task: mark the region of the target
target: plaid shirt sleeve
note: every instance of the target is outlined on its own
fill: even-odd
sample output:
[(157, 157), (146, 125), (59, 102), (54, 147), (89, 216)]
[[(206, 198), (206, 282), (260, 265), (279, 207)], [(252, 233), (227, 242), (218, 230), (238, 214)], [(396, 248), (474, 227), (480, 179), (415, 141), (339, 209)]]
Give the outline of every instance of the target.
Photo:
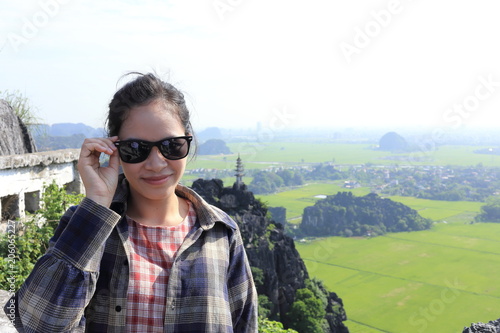
[(83, 331), (85, 325), (84, 310), (94, 292), (105, 241), (120, 218), (118, 214), (86, 198), (79, 206), (70, 208), (62, 218), (46, 254), (39, 259), (30, 275), (14, 297), (17, 307), (16, 328), (22, 332), (74, 332)]
[(239, 229), (233, 235), (233, 240), (230, 245), (230, 249), (231, 257), (227, 275), (228, 287), (228, 291), (233, 322), (234, 332), (257, 332), (257, 293), (255, 289), (250, 267), (248, 262)]

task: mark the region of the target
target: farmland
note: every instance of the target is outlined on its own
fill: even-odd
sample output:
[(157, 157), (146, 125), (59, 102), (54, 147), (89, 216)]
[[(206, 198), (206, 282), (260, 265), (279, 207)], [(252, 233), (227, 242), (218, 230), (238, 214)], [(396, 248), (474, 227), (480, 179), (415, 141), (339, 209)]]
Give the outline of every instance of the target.
[[(500, 274), (500, 225), (484, 223), (470, 224), (482, 204), (475, 202), (456, 202), (436, 201), (404, 197), (392, 197), (391, 199), (401, 202), (419, 211), (422, 216), (433, 219), (436, 223), (431, 230), (408, 233), (395, 233), (373, 238), (346, 238), (336, 237), (296, 242), (296, 246), (311, 275), (323, 280), (329, 289), (338, 293), (343, 299), (349, 320), (347, 324), (352, 332), (458, 332), (472, 322), (492, 320), (498, 318), (497, 307), (500, 301), (500, 290), (498, 278)], [(293, 208), (292, 220), (302, 207), (313, 204), (317, 193), (328, 194), (343, 189), (332, 184), (311, 184), (303, 188), (260, 197), (271, 206), (275, 204)], [(356, 194), (361, 195), (367, 190), (359, 187)]]
[(478, 224), (470, 225), (457, 222), (450, 224), (438, 224), (432, 230), (400, 234), (390, 234), (370, 239), (353, 239), (334, 237), (316, 240), (296, 245), (311, 275), (323, 280), (328, 287), (342, 296), (349, 319), (357, 326), (376, 328), (381, 332), (460, 332), (463, 327), (478, 321), (486, 322), (497, 318), (500, 299), (500, 291), (498, 280), (500, 273), (500, 224)]
[[(424, 217), (433, 219), (436, 223), (430, 230), (407, 233), (394, 233), (372, 238), (349, 238), (333, 237), (317, 239), (297, 240), (296, 246), (308, 269), (310, 275), (321, 279), (330, 290), (336, 292), (343, 299), (348, 318), (346, 324), (352, 332), (398, 332), (459, 332), (472, 322), (486, 322), (499, 318), (500, 290), (500, 224), (486, 223), (471, 223), (483, 203), (462, 201), (437, 201), (398, 196), (390, 196), (392, 200), (401, 202), (415, 209)], [(275, 142), (240, 151), (246, 170), (309, 165), (322, 162), (333, 162), (340, 167), (370, 163), (379, 165), (400, 164), (458, 165), (467, 166), (481, 165), (500, 166), (499, 156), (478, 155), (472, 152), (479, 147), (457, 146), (446, 146), (425, 154), (427, 162), (417, 162), (408, 156), (385, 153), (370, 149), (370, 145), (358, 144), (332, 144), (287, 143)], [(298, 225), (304, 208), (313, 204), (323, 195), (331, 195), (344, 190), (342, 181), (327, 181), (322, 183), (314, 182), (269, 195), (256, 196), (269, 206), (284, 206), (287, 210), (287, 221)], [(201, 157), (187, 165), (189, 169), (203, 168), (224, 169), (228, 170), (224, 180), (226, 186), (232, 185), (236, 155)], [(368, 187), (351, 189), (355, 195), (365, 195), (371, 191)], [(236, 153), (243, 145), (231, 144), (231, 150)], [(197, 177), (187, 174), (186, 182)], [(244, 180), (248, 184), (252, 178), (247, 176)]]
[[(471, 202), (454, 202), (436, 201), (404, 197), (393, 197), (392, 199), (403, 203), (419, 211), (422, 216), (433, 219), (436, 223), (431, 230), (408, 233), (395, 233), (373, 238), (346, 238), (336, 237), (296, 242), (296, 246), (311, 275), (323, 280), (330, 290), (337, 292), (343, 299), (349, 319), (347, 323), (352, 332), (457, 332), (472, 322), (494, 320), (497, 316), (497, 306), (500, 301), (500, 288), (497, 280), (500, 275), (500, 224), (469, 224), (483, 203)], [(332, 184), (311, 184), (302, 188), (259, 197), (270, 205), (293, 207), (292, 220), (302, 207), (313, 204), (317, 193), (328, 195), (343, 189)], [(367, 190), (359, 187), (356, 194), (361, 195)]]
[[(212, 156), (205, 155), (199, 156), (188, 164), (189, 169), (203, 168), (226, 169), (233, 169), (239, 153), (247, 169), (261, 169), (279, 166), (304, 165), (313, 163), (332, 162), (341, 165), (364, 164), (368, 163), (375, 164), (397, 164), (402, 165), (406, 164), (417, 165), (458, 165), (462, 166), (475, 165), (481, 163), (485, 166), (500, 166), (500, 156), (494, 155), (474, 154), (473, 151), (478, 149), (487, 148), (482, 146), (442, 146), (437, 149), (398, 154), (374, 150), (373, 145), (365, 144), (321, 143), (307, 142), (270, 142), (266, 143), (232, 143), (226, 144), (234, 154), (222, 156), (218, 155)], [(426, 161), (418, 161), (424, 157)]]

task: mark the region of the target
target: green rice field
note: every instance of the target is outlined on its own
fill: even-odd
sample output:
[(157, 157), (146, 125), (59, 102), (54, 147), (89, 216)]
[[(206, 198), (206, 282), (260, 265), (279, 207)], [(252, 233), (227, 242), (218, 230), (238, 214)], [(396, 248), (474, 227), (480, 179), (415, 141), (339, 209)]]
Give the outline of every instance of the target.
[(308, 269), (309, 274), (323, 280), (327, 287), (337, 293), (343, 299), (348, 318), (347, 326), (354, 332), (451, 332), (459, 332), (472, 322), (486, 322), (499, 318), (498, 306), (500, 302), (500, 224), (446, 224), (440, 223), (431, 230), (401, 234), (397, 233), (369, 239), (332, 237), (303, 243), (297, 241), (296, 246)]
[(235, 163), (239, 153), (246, 169), (261, 169), (269, 167), (299, 165), (326, 162), (334, 162), (338, 164), (360, 164), (371, 163), (377, 165), (381, 164), (418, 165), (454, 165), (469, 166), (481, 163), (485, 166), (500, 166), (500, 156), (480, 154), (474, 154), (474, 150), (489, 147), (475, 146), (443, 146), (425, 151), (417, 151), (412, 153), (398, 154), (374, 150), (370, 144), (350, 144), (315, 142), (267, 142), (265, 143), (232, 143), (226, 144), (234, 154), (228, 155), (200, 155), (188, 164), (188, 169), (204, 168), (225, 169), (234, 169)]
[[(415, 209), (424, 217), (434, 220), (435, 224), (430, 230), (406, 233), (394, 233), (372, 238), (350, 238), (332, 237), (317, 239), (296, 240), (295, 244), (308, 269), (309, 275), (323, 280), (328, 289), (337, 293), (343, 300), (348, 319), (345, 323), (352, 333), (373, 333), (380, 332), (403, 333), (421, 332), (434, 333), (459, 333), (473, 322), (486, 322), (500, 318), (500, 224), (488, 223), (471, 223), (483, 204), (475, 202), (458, 202), (438, 201), (396, 196), (389, 198), (403, 203)], [(500, 166), (500, 156), (474, 154), (472, 151), (483, 147), (447, 146), (431, 151), (408, 154), (393, 154), (372, 150), (368, 144), (311, 143), (303, 142), (286, 143), (273, 142), (264, 144), (227, 144), (235, 154), (224, 156), (200, 156), (188, 165), (188, 169), (205, 168), (233, 170), (239, 153), (242, 159), (246, 170), (330, 162), (340, 165), (372, 163), (376, 165), (399, 164), (453, 165), (472, 166), (481, 163), (485, 166)], [(269, 206), (284, 206), (287, 210), (287, 221), (299, 225), (304, 208), (313, 204), (323, 196), (335, 194), (339, 191), (345, 191), (342, 181), (326, 183), (313, 183), (270, 195), (260, 195), (256, 196)], [(368, 188), (358, 188), (351, 191), (356, 195), (364, 195), (370, 192)], [(235, 177), (227, 177), (223, 180), (226, 186), (231, 185)], [(423, 157), (426, 162), (416, 162), (417, 157)], [(252, 180), (245, 178), (247, 184)]]
[[(417, 210), (424, 217), (433, 219), (436, 223), (431, 230), (407, 233), (395, 233), (373, 238), (349, 238), (333, 237), (321, 239), (296, 241), (296, 246), (308, 269), (310, 275), (323, 280), (329, 289), (336, 292), (343, 299), (348, 318), (346, 324), (352, 332), (392, 332), (396, 333), (411, 332), (458, 332), (473, 322), (494, 320), (500, 317), (498, 310), (500, 299), (500, 224), (469, 224), (484, 204), (476, 202), (459, 202), (437, 201), (407, 197), (391, 197), (392, 200), (401, 202)], [(338, 184), (321, 184), (308, 184), (308, 185), (280, 193), (258, 197), (270, 206), (283, 206), (287, 208), (287, 218), (298, 223), (304, 207), (315, 203), (318, 194), (329, 195), (345, 190)], [(370, 191), (366, 188), (358, 188), (352, 191), (357, 195), (364, 195)]]
[[(500, 224), (469, 224), (480, 208), (481, 203), (436, 201), (403, 197), (392, 198), (418, 210), (425, 217), (437, 221), (431, 230), (406, 233), (394, 233), (372, 238), (348, 238), (334, 237), (296, 242), (296, 246), (308, 269), (310, 275), (323, 280), (328, 288), (344, 299), (344, 305), (349, 319), (346, 323), (351, 332), (392, 332), (396, 333), (411, 332), (459, 332), (472, 322), (495, 320), (499, 317), (498, 308), (500, 300)], [(312, 193), (318, 189), (324, 190), (326, 184), (306, 186), (304, 193)], [(288, 194), (289, 203), (293, 206), (294, 194), (301, 193), (297, 190), (281, 193)], [(297, 202), (304, 203), (314, 195), (305, 195), (298, 198)]]

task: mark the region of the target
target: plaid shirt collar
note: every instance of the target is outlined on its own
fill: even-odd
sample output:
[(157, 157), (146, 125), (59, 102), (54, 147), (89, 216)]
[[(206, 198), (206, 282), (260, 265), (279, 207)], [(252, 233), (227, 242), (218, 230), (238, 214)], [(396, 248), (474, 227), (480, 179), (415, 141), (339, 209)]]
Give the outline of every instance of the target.
[[(200, 227), (205, 230), (209, 230), (218, 222), (225, 224), (229, 228), (236, 230), (238, 227), (234, 221), (226, 218), (224, 218), (224, 214), (221, 210), (210, 205), (199, 195), (194, 191), (184, 185), (178, 184), (175, 191), (177, 195), (190, 201), (193, 203), (198, 217), (198, 221), (203, 221)], [(119, 180), (117, 189), (110, 208), (120, 215), (124, 216), (127, 210), (127, 203), (129, 191), (129, 184), (123, 173), (121, 174)]]

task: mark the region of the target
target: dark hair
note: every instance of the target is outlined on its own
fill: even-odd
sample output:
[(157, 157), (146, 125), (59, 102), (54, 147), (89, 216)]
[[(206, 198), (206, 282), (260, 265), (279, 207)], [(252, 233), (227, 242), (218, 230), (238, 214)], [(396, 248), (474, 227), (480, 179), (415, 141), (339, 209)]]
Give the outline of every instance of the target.
[(183, 93), (169, 83), (163, 81), (154, 74), (150, 73), (145, 74), (133, 72), (125, 75), (137, 75), (137, 77), (120, 88), (114, 95), (109, 105), (109, 112), (106, 122), (109, 136), (117, 136), (131, 109), (135, 107), (146, 105), (153, 101), (158, 100), (164, 101), (168, 105), (174, 106), (173, 110), (180, 121), (185, 131), (185, 135), (192, 135), (193, 131), (190, 119), (190, 113), (186, 105)]

